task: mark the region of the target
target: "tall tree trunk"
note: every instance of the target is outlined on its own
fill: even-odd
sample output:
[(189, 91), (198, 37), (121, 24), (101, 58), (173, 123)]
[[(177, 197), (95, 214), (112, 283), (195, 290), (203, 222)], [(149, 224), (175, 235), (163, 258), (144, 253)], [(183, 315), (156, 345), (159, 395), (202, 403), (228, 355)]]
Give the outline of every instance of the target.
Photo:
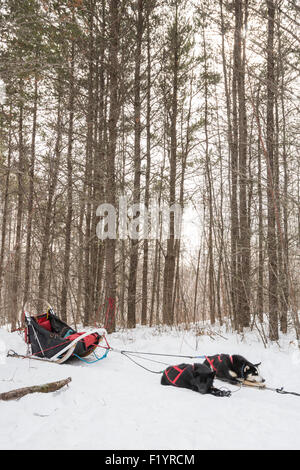
[(232, 124), (233, 131), (232, 140), (231, 165), (231, 284), (232, 300), (233, 318), (235, 329), (239, 330), (239, 313), (238, 309), (239, 305), (239, 298), (240, 294), (239, 289), (238, 264), (237, 260), (238, 256), (239, 230), (238, 202), (237, 197), (238, 171), (238, 141), (239, 137), (238, 132), (238, 103), (237, 99), (238, 85), (238, 76), (240, 65), (239, 45), (240, 35), (240, 0), (235, 0), (235, 30), (234, 35), (233, 66), (232, 89), (232, 115), (233, 113)]
[(283, 61), (281, 36), (282, 32), (280, 28), (281, 23), (280, 18), (280, 11), (278, 11), (278, 19), (277, 23), (278, 35), (278, 68), (280, 76), (279, 90), (282, 121), (282, 141), (283, 175), (283, 198), (282, 202), (283, 214), (283, 233), (279, 234), (280, 239), (279, 242), (282, 248), (283, 269), (282, 271), (281, 301), (280, 328), (283, 333), (287, 333), (288, 310), (289, 304), (289, 252), (288, 229), (288, 187), (289, 181), (287, 155), (286, 115), (285, 102), (285, 71)]
[[(118, 85), (119, 64), (118, 59), (119, 42), (120, 2), (117, 0), (110, 0), (109, 35), (110, 35), (109, 54), (109, 100), (110, 104), (108, 126), (108, 133), (106, 179), (106, 202), (115, 207), (116, 201), (116, 189), (115, 166), (117, 135), (117, 125), (119, 114)], [(106, 297), (108, 301), (116, 303), (116, 240), (113, 238), (105, 240), (105, 261)], [(115, 330), (115, 319), (114, 312), (112, 312), (108, 329), (110, 332)]]
[[(172, 80), (171, 127), (170, 131), (171, 135), (170, 162), (169, 194), (169, 206), (172, 207), (176, 200), (176, 183), (177, 161), (177, 125), (178, 103), (178, 75), (179, 71), (178, 38), (178, 3), (176, 0), (175, 9), (175, 16), (172, 31), (172, 57), (173, 61)], [(172, 325), (173, 323), (173, 313), (172, 309), (173, 303), (173, 293), (175, 269), (175, 227), (174, 212), (170, 212), (170, 226), (169, 237), (167, 241), (167, 252), (165, 258), (163, 297), (163, 320), (165, 324)]]
[(11, 328), (15, 330), (19, 311), (18, 306), (21, 281), (21, 253), (22, 231), (24, 190), (24, 172), (25, 166), (24, 143), (24, 108), (22, 92), (23, 94), (23, 86), (21, 83), (20, 90), (20, 98), (19, 115), (18, 138), (19, 161), (18, 162), (18, 194), (17, 217), (14, 262), (14, 271), (11, 297), (12, 301), (10, 316)]
[[(239, 199), (240, 203), (239, 210), (240, 234), (238, 248), (239, 253), (238, 257), (239, 263), (238, 269), (239, 289), (239, 323), (242, 328), (250, 326), (250, 241), (249, 218), (247, 200), (247, 182), (248, 178), (247, 169), (247, 122), (245, 92), (245, 43), (246, 39), (242, 40), (242, 30), (246, 31), (247, 25), (247, 1), (238, 0), (237, 4), (238, 28), (237, 27), (238, 43), (238, 92), (239, 114), (239, 120), (238, 124), (239, 130)], [(245, 11), (243, 14), (243, 3), (245, 3)], [(242, 20), (245, 13), (245, 21)]]
[[(141, 66), (141, 53), (143, 30), (144, 17), (143, 16), (143, 6), (144, 0), (137, 0), (137, 14), (136, 37), (135, 65), (134, 84), (134, 179), (133, 204), (140, 205), (140, 187), (141, 165), (141, 100), (140, 96), (141, 90), (141, 74), (140, 70)], [(138, 260), (138, 248), (139, 242), (138, 238), (131, 238), (130, 261), (128, 291), (128, 327), (133, 329), (136, 325), (136, 291)], [(139, 227), (137, 227), (138, 232)]]
[(208, 105), (208, 77), (207, 56), (205, 32), (204, 27), (202, 33), (203, 41), (204, 63), (204, 114), (205, 151), (205, 175), (207, 183), (207, 188), (209, 212), (208, 245), (208, 261), (209, 283), (209, 303), (210, 321), (213, 325), (215, 322), (215, 311), (216, 307), (215, 302), (214, 257), (213, 248), (213, 223), (214, 219), (213, 208), (213, 192), (212, 188), (211, 165), (209, 150), (208, 120), (208, 114), (209, 110)]
[(86, 187), (85, 229), (84, 262), (84, 283), (85, 287), (84, 296), (84, 325), (88, 325), (91, 314), (93, 310), (92, 305), (92, 290), (91, 267), (91, 239), (96, 234), (92, 234), (91, 227), (92, 188), (93, 180), (93, 152), (94, 148), (93, 135), (94, 103), (94, 18), (95, 0), (89, 0), (89, 49), (88, 54), (89, 62), (88, 85), (88, 100), (87, 117), (86, 158), (86, 167), (85, 171)]
[[(147, 99), (146, 122), (147, 144), (146, 152), (147, 158), (146, 165), (145, 188), (145, 206), (147, 210), (149, 209), (150, 187), (150, 178), (151, 156), (151, 53), (150, 30), (150, 7), (147, 8), (147, 22), (146, 26), (147, 32)], [(142, 293), (142, 302), (141, 321), (142, 325), (146, 325), (147, 321), (148, 295), (148, 267), (149, 245), (147, 236), (144, 240), (143, 263)]]
[(35, 74), (34, 83), (34, 94), (33, 117), (32, 133), (31, 146), (31, 156), (29, 174), (29, 184), (28, 205), (27, 228), (26, 252), (25, 259), (25, 283), (24, 287), (23, 310), (29, 298), (29, 293), (31, 273), (31, 255), (32, 233), (33, 206), (34, 192), (34, 186), (35, 164), (36, 154), (35, 150), (36, 144), (37, 113), (38, 91), (38, 85), (37, 74)]
[[(258, 239), (258, 276), (257, 299), (257, 308), (259, 320), (262, 324), (263, 320), (264, 308), (264, 242), (263, 219), (263, 208), (262, 185), (262, 165), (261, 144), (259, 136), (258, 139), (257, 145), (258, 161), (258, 181), (257, 185), (258, 197)], [(259, 111), (260, 94), (258, 89), (257, 96), (256, 112), (258, 116)]]
[(267, 0), (268, 16), (268, 29), (267, 52), (267, 143), (268, 165), (268, 260), (269, 282), (269, 334), (271, 340), (278, 340), (278, 305), (277, 264), (275, 205), (276, 207), (274, 183), (275, 178), (274, 157), (274, 100), (275, 80), (274, 67), (275, 69), (274, 42), (274, 28), (275, 6), (274, 0)]
[(4, 259), (6, 243), (7, 231), (7, 225), (9, 206), (9, 194), (10, 174), (12, 151), (12, 105), (10, 105), (9, 116), (8, 146), (7, 171), (5, 181), (4, 197), (3, 214), (1, 232), (1, 240), (0, 263), (0, 302), (2, 297), (2, 291), (4, 268)]
[[(67, 156), (67, 209), (65, 229), (65, 242), (64, 265), (61, 296), (60, 313), (63, 320), (67, 322), (67, 302), (69, 282), (70, 264), (71, 242), (72, 221), (73, 213), (73, 175), (72, 177), (73, 169), (72, 157), (73, 149), (73, 138), (74, 116), (74, 101), (75, 97), (74, 82), (74, 70), (75, 48), (74, 40), (72, 40), (71, 49), (71, 57), (70, 76), (69, 99), (68, 107), (69, 109), (68, 145)], [(73, 13), (73, 21), (74, 19), (74, 11)]]
[(77, 287), (77, 292), (76, 296), (77, 300), (76, 313), (76, 322), (78, 321), (83, 322), (82, 313), (82, 295), (83, 279), (82, 270), (84, 255), (84, 239), (83, 228), (84, 218), (85, 204), (86, 186), (84, 181), (80, 203), (79, 221), (78, 228), (78, 252), (77, 275), (78, 282)]
[[(226, 305), (225, 298), (222, 299), (222, 282), (223, 274), (225, 277), (224, 260), (224, 253), (225, 249), (224, 238), (224, 220), (225, 216), (223, 212), (224, 206), (224, 179), (223, 172), (222, 149), (222, 142), (220, 126), (219, 117), (219, 106), (218, 102), (217, 93), (216, 94), (217, 123), (218, 143), (218, 151), (220, 162), (220, 191), (219, 214), (219, 250), (218, 255), (219, 259), (218, 264), (218, 268), (216, 284), (217, 310), (218, 316), (221, 327), (223, 323), (223, 316), (225, 316), (226, 311), (225, 306)], [(223, 306), (223, 315), (222, 314), (222, 304)]]
[(223, 9), (223, 0), (219, 0), (220, 4), (221, 25), (222, 43), (222, 65), (223, 71), (226, 102), (227, 124), (227, 136), (229, 152), (229, 171), (230, 193), (231, 215), (231, 263), (230, 267), (231, 273), (231, 279), (225, 282), (230, 285), (230, 303), (229, 301), (231, 315), (233, 318), (235, 328), (237, 329), (237, 303), (236, 280), (236, 257), (237, 217), (237, 170), (236, 166), (237, 158), (236, 133), (233, 138), (232, 118), (236, 124), (236, 71), (234, 68), (234, 74), (232, 86), (232, 93), (234, 101), (234, 106), (232, 111), (230, 86), (227, 69), (225, 46), (225, 25)]
[[(97, 61), (97, 120), (95, 123), (97, 127), (97, 136), (95, 139), (96, 144), (94, 162), (94, 198), (93, 221), (93, 233), (96, 233), (96, 209), (99, 204), (104, 202), (105, 158), (105, 154), (106, 150), (105, 145), (104, 127), (105, 119), (105, 95), (106, 91), (105, 80), (106, 71), (105, 64), (105, 45), (106, 23), (106, 19), (105, 0), (102, 0), (102, 22), (101, 37), (98, 38), (99, 46), (99, 58)], [(93, 291), (93, 296), (94, 310), (95, 314), (101, 310), (102, 294), (103, 269), (104, 263), (104, 245), (102, 240), (94, 239), (93, 248), (95, 255), (92, 260), (94, 266), (92, 270), (94, 274)]]
[(193, 316), (193, 322), (196, 323), (197, 319), (198, 308), (197, 307), (198, 288), (199, 280), (200, 263), (201, 253), (201, 245), (198, 250), (197, 262), (196, 273), (195, 281), (194, 294)]

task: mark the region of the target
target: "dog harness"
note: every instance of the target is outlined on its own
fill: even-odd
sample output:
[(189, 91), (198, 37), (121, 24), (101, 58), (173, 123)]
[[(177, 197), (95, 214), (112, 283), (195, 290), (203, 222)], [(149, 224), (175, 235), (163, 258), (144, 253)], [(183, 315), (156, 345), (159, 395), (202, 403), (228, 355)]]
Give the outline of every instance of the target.
[[(178, 387), (178, 381), (181, 376), (186, 369), (191, 366), (194, 370), (194, 364), (181, 364), (174, 366), (170, 366), (165, 369), (163, 377), (165, 377), (170, 384)], [(231, 395), (231, 392), (226, 390), (220, 390), (212, 386), (212, 383), (210, 383), (210, 380), (202, 383), (203, 387), (203, 391), (200, 393), (209, 393), (216, 396), (221, 397), (225, 396), (228, 397)], [(212, 375), (211, 373), (203, 372), (208, 379), (208, 375), (212, 381), (213, 379)], [(180, 385), (186, 388), (191, 388), (185, 385)], [(162, 381), (163, 386), (168, 384)]]
[[(168, 381), (173, 385), (178, 386), (176, 382), (177, 382), (180, 377), (187, 368), (188, 366), (182, 369), (178, 366), (169, 366), (164, 372), (165, 375)], [(174, 372), (177, 372), (174, 377), (171, 377), (171, 374), (172, 376)], [(194, 368), (194, 365), (191, 366)]]
[[(205, 357), (208, 362), (210, 366), (213, 371), (217, 372), (217, 368), (214, 365), (214, 363), (215, 359), (211, 359), (207, 356), (205, 356)], [(224, 361), (221, 359), (221, 355), (219, 355), (218, 358), (218, 360), (220, 363)], [(233, 365), (233, 361), (232, 356), (229, 356), (231, 362)]]

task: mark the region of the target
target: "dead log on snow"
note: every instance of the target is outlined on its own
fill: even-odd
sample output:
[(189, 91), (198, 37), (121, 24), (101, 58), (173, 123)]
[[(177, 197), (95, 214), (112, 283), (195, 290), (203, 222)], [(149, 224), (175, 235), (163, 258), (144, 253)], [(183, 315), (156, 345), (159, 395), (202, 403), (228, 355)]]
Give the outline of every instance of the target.
[(37, 393), (48, 393), (56, 391), (67, 385), (71, 382), (72, 378), (70, 376), (69, 378), (62, 380), (54, 382), (41, 385), (34, 386), (17, 389), (7, 392), (0, 394), (0, 400), (8, 401), (9, 400), (14, 400), (19, 399), (28, 394)]

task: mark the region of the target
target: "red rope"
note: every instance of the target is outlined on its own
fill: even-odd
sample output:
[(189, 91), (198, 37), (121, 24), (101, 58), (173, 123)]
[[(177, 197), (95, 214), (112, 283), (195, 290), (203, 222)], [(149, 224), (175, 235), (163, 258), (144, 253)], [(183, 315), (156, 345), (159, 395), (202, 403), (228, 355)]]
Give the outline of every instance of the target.
[(99, 347), (105, 349), (111, 349), (110, 345), (109, 344), (105, 335), (103, 335), (103, 337), (105, 341), (107, 346), (102, 346), (98, 344), (95, 344), (96, 347)]
[(68, 343), (70, 343), (70, 341), (67, 341), (59, 344), (46, 349), (43, 349), (37, 352), (30, 355), (29, 357), (32, 356), (39, 354), (42, 352), (51, 350), (52, 349), (56, 348), (62, 345), (64, 345)]

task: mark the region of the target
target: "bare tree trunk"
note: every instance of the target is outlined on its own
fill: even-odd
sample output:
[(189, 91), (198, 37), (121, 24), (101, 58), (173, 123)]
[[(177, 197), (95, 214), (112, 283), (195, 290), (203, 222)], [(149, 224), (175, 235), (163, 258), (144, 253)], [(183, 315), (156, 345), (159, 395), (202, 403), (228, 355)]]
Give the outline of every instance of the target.
[[(140, 96), (141, 88), (141, 78), (140, 74), (141, 62), (141, 52), (144, 20), (143, 13), (143, 0), (137, 0), (137, 13), (136, 36), (135, 66), (134, 89), (134, 179), (133, 204), (140, 204), (140, 186), (141, 164), (141, 100)], [(133, 329), (136, 325), (136, 289), (138, 262), (138, 250), (139, 240), (136, 238), (131, 238), (130, 261), (128, 291), (128, 327)], [(138, 212), (137, 217), (141, 214)], [(137, 227), (138, 232), (139, 227)]]
[[(260, 138), (258, 137), (257, 147), (258, 159), (258, 181), (257, 185), (258, 197), (258, 216), (259, 220), (258, 233), (258, 276), (257, 299), (257, 308), (259, 320), (262, 324), (263, 320), (264, 306), (264, 242), (263, 219), (263, 209), (262, 186), (262, 162), (261, 147)], [(260, 94), (258, 89), (257, 96), (257, 106), (256, 112), (258, 116), (259, 110)]]
[(215, 291), (214, 268), (213, 238), (213, 223), (214, 219), (213, 208), (213, 196), (211, 172), (211, 165), (209, 151), (208, 119), (208, 82), (207, 84), (208, 76), (207, 59), (206, 42), (205, 31), (203, 27), (202, 35), (203, 39), (204, 65), (204, 100), (205, 104), (204, 117), (205, 149), (205, 174), (207, 183), (207, 187), (209, 214), (209, 218), (208, 222), (209, 226), (208, 231), (208, 256), (209, 288), (209, 304), (210, 320), (213, 325), (215, 322)]
[(83, 229), (84, 216), (85, 206), (85, 202), (86, 186), (84, 181), (81, 199), (80, 204), (79, 220), (78, 233), (78, 252), (77, 275), (78, 281), (77, 288), (77, 292), (76, 299), (77, 297), (76, 318), (76, 322), (82, 321), (81, 308), (82, 310), (82, 292), (83, 278), (82, 274), (83, 258), (83, 246), (84, 242)]
[[(169, 206), (171, 207), (175, 203), (176, 195), (176, 182), (177, 160), (177, 125), (178, 103), (178, 74), (179, 70), (178, 41), (178, 4), (176, 0), (175, 9), (175, 16), (172, 31), (172, 53), (173, 57), (172, 84), (171, 125), (170, 131), (171, 135), (170, 164), (169, 193)], [(173, 323), (173, 314), (172, 310), (173, 300), (173, 293), (175, 269), (175, 234), (174, 213), (170, 212), (170, 230), (169, 237), (167, 241), (167, 252), (165, 258), (164, 278), (163, 297), (163, 320), (165, 324), (172, 325)]]
[[(72, 222), (73, 212), (73, 191), (72, 187), (73, 183), (73, 175), (72, 177), (73, 169), (72, 157), (73, 149), (73, 137), (74, 115), (74, 101), (75, 97), (74, 82), (74, 71), (75, 49), (74, 41), (72, 39), (71, 52), (70, 78), (69, 97), (69, 117), (68, 140), (67, 163), (67, 209), (65, 231), (65, 242), (64, 265), (62, 284), (61, 299), (60, 310), (61, 318), (65, 321), (67, 321), (67, 305), (69, 281), (70, 265), (71, 241)], [(73, 21), (74, 19), (74, 10), (73, 12)]]
[[(117, 131), (117, 124), (119, 115), (118, 82), (119, 65), (118, 61), (119, 39), (119, 25), (120, 19), (119, 4), (119, 0), (111, 0), (110, 5), (109, 32), (110, 36), (109, 53), (109, 74), (110, 78), (109, 87), (109, 92), (110, 104), (108, 126), (107, 164), (106, 185), (106, 202), (115, 207), (116, 201), (115, 159), (116, 155)], [(106, 297), (112, 301), (116, 302), (116, 239), (105, 239), (105, 257), (106, 269), (105, 273), (106, 283)], [(115, 330), (115, 319), (112, 315), (108, 330), (111, 332)]]
[(239, 130), (239, 195), (240, 205), (239, 209), (240, 233), (238, 248), (239, 252), (238, 260), (239, 260), (238, 272), (239, 284), (239, 323), (242, 328), (250, 326), (250, 241), (249, 218), (247, 207), (247, 182), (248, 178), (247, 169), (247, 121), (245, 95), (245, 38), (243, 46), (242, 41), (242, 27), (246, 31), (247, 21), (247, 0), (245, 2), (245, 19), (243, 22), (243, 1), (237, 1), (238, 9), (237, 8), (238, 24), (237, 32), (238, 40), (238, 92), (239, 114), (239, 120), (238, 124)]
[[(220, 162), (220, 188), (219, 219), (219, 237), (218, 267), (216, 283), (216, 298), (218, 318), (221, 326), (223, 323), (223, 318), (221, 317), (225, 316), (225, 307), (223, 310), (223, 316), (222, 314), (222, 306), (224, 307), (225, 303), (225, 298), (226, 297), (222, 298), (222, 277), (225, 276), (224, 261), (224, 215), (223, 211), (224, 207), (224, 181), (223, 172), (222, 149), (222, 142), (220, 129), (219, 116), (218, 110), (219, 110), (218, 100), (216, 97), (217, 119), (218, 147), (218, 150)], [(216, 201), (215, 205), (219, 203)], [(215, 206), (215, 212), (217, 209)]]
[(2, 291), (4, 268), (4, 258), (6, 242), (7, 228), (7, 224), (9, 205), (9, 195), (10, 173), (12, 150), (12, 107), (10, 104), (9, 119), (9, 129), (8, 146), (7, 169), (5, 181), (4, 200), (3, 213), (1, 233), (1, 240), (0, 263), (0, 302), (2, 297)]
[(239, 55), (239, 38), (240, 34), (239, 30), (240, 26), (240, 0), (235, 0), (235, 23), (233, 60), (234, 58), (232, 85), (232, 95), (233, 107), (232, 111), (233, 115), (232, 125), (233, 129), (231, 161), (231, 280), (232, 302), (234, 325), (237, 330), (239, 329), (239, 313), (238, 309), (239, 305), (239, 298), (240, 294), (239, 289), (238, 264), (239, 223), (237, 194), (238, 174), (238, 105), (237, 98), (238, 76), (240, 66)]
[(86, 169), (85, 173), (86, 183), (86, 198), (85, 219), (84, 264), (84, 283), (85, 287), (84, 296), (84, 325), (88, 325), (91, 314), (93, 310), (92, 305), (91, 260), (91, 238), (97, 234), (91, 234), (91, 218), (92, 196), (93, 172), (93, 153), (94, 147), (93, 138), (94, 98), (94, 18), (95, 0), (89, 0), (89, 49), (88, 54), (89, 62), (88, 85), (88, 95), (87, 124), (86, 151)]
[(37, 114), (38, 90), (38, 85), (37, 76), (35, 73), (34, 86), (34, 94), (33, 117), (32, 135), (31, 146), (31, 157), (29, 175), (29, 184), (28, 205), (27, 228), (26, 252), (25, 259), (25, 283), (24, 287), (23, 310), (28, 300), (30, 284), (31, 272), (31, 253), (32, 231), (33, 208), (34, 188), (35, 160), (36, 158), (35, 152), (36, 140)]
[(199, 247), (197, 259), (196, 277), (195, 280), (194, 297), (193, 316), (193, 322), (196, 323), (197, 319), (197, 303), (198, 289), (199, 277), (200, 263), (201, 251), (201, 247)]
[(269, 334), (271, 340), (278, 340), (278, 307), (277, 264), (275, 210), (275, 196), (274, 181), (275, 177), (274, 158), (274, 92), (275, 88), (274, 63), (274, 28), (275, 6), (274, 0), (267, 0), (268, 14), (268, 31), (267, 54), (267, 147), (269, 171), (268, 172), (268, 250), (269, 290)]
[[(12, 306), (10, 314), (10, 319), (12, 331), (16, 328), (17, 317), (19, 312), (18, 305), (21, 281), (21, 253), (22, 231), (23, 208), (24, 190), (24, 172), (25, 166), (23, 126), (24, 124), (24, 113), (23, 96), (20, 97), (21, 101), (19, 111), (18, 145), (19, 149), (18, 174), (18, 194), (17, 217), (15, 248), (14, 261), (14, 271), (12, 297)], [(21, 83), (20, 90), (22, 96), (23, 88)]]
[[(150, 7), (147, 8), (147, 22), (146, 26), (147, 32), (147, 101), (146, 122), (147, 144), (146, 155), (147, 153), (145, 185), (145, 206), (148, 210), (149, 206), (150, 190), (150, 178), (151, 156), (151, 54), (150, 31)], [(144, 238), (143, 267), (142, 290), (142, 302), (141, 321), (142, 325), (147, 325), (148, 292), (148, 268), (149, 246), (148, 238)]]
[(281, 290), (281, 303), (280, 326), (282, 332), (287, 334), (287, 321), (289, 302), (289, 252), (288, 229), (288, 187), (289, 179), (288, 175), (287, 154), (286, 115), (284, 94), (285, 84), (284, 82), (285, 78), (285, 71), (283, 63), (281, 34), (280, 27), (280, 11), (278, 11), (278, 19), (277, 23), (278, 35), (278, 65), (279, 73), (281, 76), (279, 87), (280, 87), (280, 100), (282, 119), (282, 142), (283, 164), (283, 199), (282, 203), (283, 211), (283, 233), (279, 234), (279, 242), (281, 246), (283, 263), (282, 271)]
[[(95, 151), (94, 174), (94, 190), (93, 229), (93, 234), (95, 234), (97, 221), (96, 210), (98, 205), (104, 201), (105, 162), (106, 145), (105, 134), (106, 101), (105, 100), (106, 89), (105, 78), (106, 73), (105, 60), (105, 48), (106, 20), (105, 1), (102, 0), (102, 22), (101, 37), (97, 40), (100, 41), (99, 50), (99, 60), (97, 60), (97, 88), (96, 92), (97, 98), (97, 119), (95, 123), (97, 131), (97, 137), (95, 137), (96, 147)], [(101, 310), (103, 283), (104, 251), (104, 242), (94, 237), (93, 249), (95, 254), (92, 258), (93, 266), (92, 272), (94, 273), (93, 286), (93, 301), (95, 314)]]
[(226, 286), (230, 285), (230, 300), (229, 305), (231, 316), (233, 316), (234, 325), (237, 330), (237, 302), (236, 279), (236, 245), (237, 231), (236, 227), (238, 222), (237, 217), (237, 169), (236, 165), (237, 159), (236, 133), (233, 139), (232, 118), (234, 119), (234, 123), (236, 124), (236, 115), (237, 111), (236, 106), (236, 70), (234, 70), (234, 74), (232, 86), (232, 92), (234, 104), (232, 111), (229, 79), (227, 69), (225, 46), (225, 24), (223, 10), (223, 0), (219, 0), (220, 4), (221, 25), (222, 43), (222, 60), (224, 83), (226, 102), (227, 124), (227, 135), (229, 154), (229, 177), (231, 196), (230, 203), (231, 201), (231, 263), (230, 267), (231, 273), (231, 277), (230, 281), (226, 276)]

